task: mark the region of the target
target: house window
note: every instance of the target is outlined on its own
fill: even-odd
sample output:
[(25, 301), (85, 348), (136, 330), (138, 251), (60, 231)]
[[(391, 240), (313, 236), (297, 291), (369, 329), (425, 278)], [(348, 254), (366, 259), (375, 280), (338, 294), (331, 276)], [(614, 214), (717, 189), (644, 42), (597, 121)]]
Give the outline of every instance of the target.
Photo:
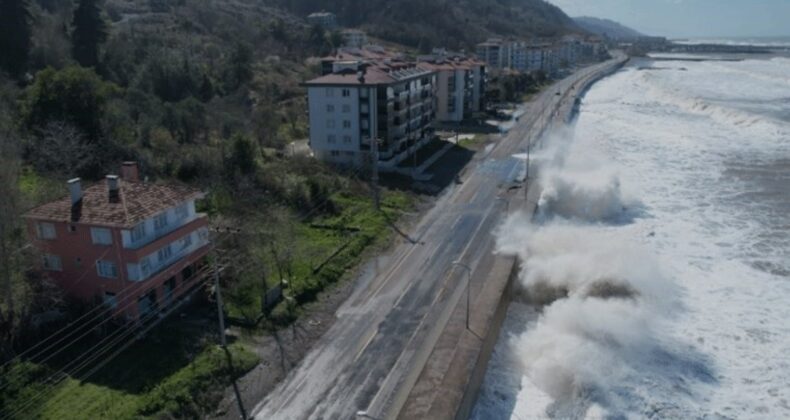
[(184, 237), (180, 240), (180, 250), (185, 250), (189, 248), (192, 244), (193, 243), (191, 234)]
[(346, 104), (345, 103), (342, 107), (342, 111), (343, 113), (347, 113), (351, 112), (351, 108), (350, 105)]
[(117, 307), (117, 301), (116, 294), (114, 293), (109, 292), (105, 292), (104, 299), (104, 305), (109, 308), (114, 309)]
[(74, 224), (69, 224), (68, 229), (69, 232), (71, 233), (75, 233), (77, 229), (77, 226)]
[(51, 240), (56, 238), (56, 233), (54, 224), (50, 223), (42, 223), (37, 223), (37, 234), (39, 239)]
[(335, 128), (335, 121), (333, 120), (327, 120), (327, 128), (331, 128), (329, 129)]
[(167, 227), (168, 223), (167, 214), (167, 212), (163, 212), (155, 217), (155, 229), (158, 231), (162, 230)]
[(146, 233), (146, 227), (144, 222), (142, 222), (137, 225), (131, 230), (131, 236), (132, 242), (137, 242), (141, 240), (145, 237)]
[(343, 142), (346, 144), (350, 144), (351, 142), (351, 136), (347, 135), (344, 135), (343, 138)]
[(99, 228), (91, 227), (91, 235), (93, 244), (100, 245), (112, 245), (112, 238), (111, 231), (106, 228)]
[(100, 277), (111, 278), (117, 278), (118, 274), (117, 267), (115, 263), (111, 261), (101, 260), (96, 262), (97, 268), (97, 272)]
[(344, 120), (343, 123), (343, 128), (346, 129), (350, 129), (351, 127), (351, 121), (349, 120)]
[(333, 150), (330, 152), (331, 156), (336, 157), (340, 155), (340, 152), (336, 150)]
[(157, 253), (157, 256), (159, 264), (163, 264), (167, 262), (172, 256), (172, 250), (170, 245), (167, 245), (159, 250)]
[(147, 257), (143, 257), (140, 261), (139, 265), (142, 278), (147, 278), (151, 273), (151, 267), (149, 259)]
[(43, 264), (43, 269), (50, 271), (62, 271), (62, 264), (60, 256), (50, 254), (46, 254), (42, 256)]
[(328, 135), (327, 141), (329, 142), (327, 143), (334, 144), (336, 141), (336, 136), (334, 135)]
[(179, 220), (183, 220), (187, 218), (189, 214), (189, 210), (187, 202), (183, 204), (178, 206), (175, 210), (176, 215), (178, 219)]
[(327, 112), (331, 113), (335, 111), (335, 106), (330, 104), (328, 105), (327, 106)]
[(326, 88), (325, 93), (326, 97), (333, 97), (334, 95), (334, 89), (332, 88)]
[(342, 92), (342, 96), (345, 97), (349, 97), (350, 95), (350, 89), (343, 89)]
[(198, 230), (198, 235), (199, 239), (203, 242), (207, 242), (209, 239), (209, 233), (207, 228), (203, 228), (203, 229)]

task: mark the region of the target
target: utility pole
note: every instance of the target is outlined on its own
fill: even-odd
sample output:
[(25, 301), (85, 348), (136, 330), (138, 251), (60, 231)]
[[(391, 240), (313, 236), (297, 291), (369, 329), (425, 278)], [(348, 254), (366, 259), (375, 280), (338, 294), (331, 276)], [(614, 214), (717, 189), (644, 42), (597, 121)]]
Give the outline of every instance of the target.
[(374, 203), (376, 210), (380, 209), (379, 182), (379, 168), (378, 170), (379, 154), (378, 143), (379, 139), (373, 137), (371, 146), (372, 154), (372, 175), (373, 193)]
[(227, 346), (225, 331), (223, 304), (221, 294), (219, 271), (219, 261), (215, 247), (214, 251), (215, 261), (214, 272), (213, 274), (214, 278), (215, 296), (218, 314), (218, 321), (220, 337), (220, 343), (224, 350)]
[(530, 157), (531, 147), (531, 138), (528, 138), (527, 143), (527, 153), (526, 164), (525, 187), (525, 201), (528, 197), (529, 184), (530, 176), (530, 163), (531, 155)]

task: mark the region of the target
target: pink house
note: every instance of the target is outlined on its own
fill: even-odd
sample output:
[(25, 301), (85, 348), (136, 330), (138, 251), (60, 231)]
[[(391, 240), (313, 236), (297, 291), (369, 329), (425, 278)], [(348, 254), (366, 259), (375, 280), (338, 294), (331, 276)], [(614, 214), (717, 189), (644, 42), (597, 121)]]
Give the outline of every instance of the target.
[(201, 270), (210, 247), (207, 216), (195, 212), (195, 201), (205, 196), (200, 191), (177, 185), (161, 185), (140, 181), (136, 162), (124, 162), (121, 176), (107, 175), (106, 181), (85, 187), (78, 178), (68, 181), (69, 196), (37, 207), (24, 215), (31, 241), (41, 252), (41, 266), (67, 294), (87, 301), (98, 299), (114, 310), (113, 314), (133, 321), (167, 306), (184, 293), (192, 289), (201, 277)]

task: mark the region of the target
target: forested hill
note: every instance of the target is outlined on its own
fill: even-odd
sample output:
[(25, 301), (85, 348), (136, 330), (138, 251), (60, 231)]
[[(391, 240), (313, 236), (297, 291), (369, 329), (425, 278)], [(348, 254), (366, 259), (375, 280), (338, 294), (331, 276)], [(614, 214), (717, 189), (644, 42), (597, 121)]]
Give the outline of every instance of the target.
[(588, 31), (607, 38), (616, 39), (631, 39), (640, 37), (644, 35), (637, 31), (612, 20), (589, 17), (577, 17), (573, 19), (578, 25)]
[(275, 0), (283, 7), (298, 15), (324, 10), (336, 13), (342, 26), (361, 27), (374, 36), (425, 50), (438, 46), (445, 46), (453, 48), (465, 47), (469, 48), (491, 36), (529, 37), (534, 36), (548, 37), (582, 31), (561, 9), (542, 0)]

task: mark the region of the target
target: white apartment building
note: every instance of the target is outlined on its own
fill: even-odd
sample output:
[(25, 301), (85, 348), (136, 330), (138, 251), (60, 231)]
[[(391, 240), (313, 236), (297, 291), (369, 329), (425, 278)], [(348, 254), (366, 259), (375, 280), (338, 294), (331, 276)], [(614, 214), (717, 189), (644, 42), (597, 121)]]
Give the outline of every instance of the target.
[(374, 64), (357, 62), (334, 62), (333, 72), (307, 82), (310, 130), (310, 146), (317, 159), (333, 164), (352, 167), (363, 167), (371, 160), (373, 150), (372, 145), (373, 139), (378, 139), (379, 167), (384, 170), (393, 168), (415, 150), (433, 137), (432, 121), (435, 117), (434, 100), (435, 72), (400, 62)]
[(484, 109), (484, 99), (486, 76), (486, 66), (481, 62), (467, 59), (455, 58), (438, 59), (433, 57), (424, 57), (419, 66), (428, 70), (435, 71), (437, 75), (436, 84), (436, 119), (441, 122), (460, 122), (469, 117), (474, 113)]
[(347, 29), (340, 32), (343, 42), (343, 47), (350, 48), (362, 48), (368, 44), (368, 39), (366, 33), (360, 30), (354, 29)]

